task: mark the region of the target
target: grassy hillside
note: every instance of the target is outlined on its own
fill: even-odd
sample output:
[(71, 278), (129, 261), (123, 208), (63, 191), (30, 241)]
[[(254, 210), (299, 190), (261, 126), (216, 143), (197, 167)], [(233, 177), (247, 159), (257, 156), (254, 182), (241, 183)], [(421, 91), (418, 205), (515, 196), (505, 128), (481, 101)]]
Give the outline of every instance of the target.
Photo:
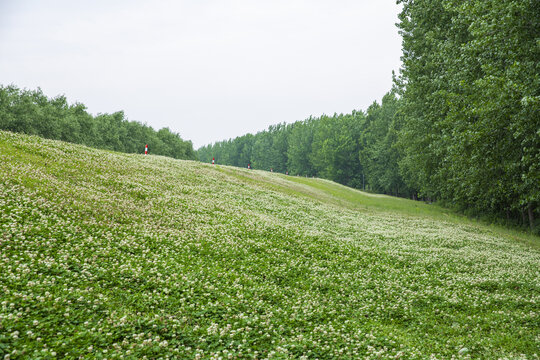
[(7, 358), (225, 358), (442, 358), (537, 358), (540, 354), (540, 252), (537, 238), (499, 228), (480, 225), (437, 207), (401, 199), (367, 194), (326, 181), (196, 163), (155, 156), (119, 154), (0, 131), (0, 358)]

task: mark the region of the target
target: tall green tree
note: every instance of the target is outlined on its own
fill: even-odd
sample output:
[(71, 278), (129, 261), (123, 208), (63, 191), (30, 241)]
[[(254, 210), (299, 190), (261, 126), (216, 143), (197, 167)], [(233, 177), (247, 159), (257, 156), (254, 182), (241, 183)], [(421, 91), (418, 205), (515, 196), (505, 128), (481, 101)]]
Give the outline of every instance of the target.
[(398, 150), (396, 145), (397, 141), (397, 130), (399, 105), (399, 101), (394, 93), (390, 92), (384, 96), (380, 105), (375, 102), (368, 109), (365, 123), (361, 137), (361, 148), (359, 154), (359, 158), (362, 165), (366, 180), (371, 190), (379, 193), (383, 193), (398, 196), (409, 196), (412, 192), (406, 185), (400, 174), (398, 165), (400, 158)]
[(311, 161), (312, 157), (312, 149), (313, 135), (315, 131), (317, 120), (311, 117), (304, 121), (296, 122), (291, 126), (288, 140), (287, 159), (287, 170), (293, 175), (301, 175), (312, 176), (316, 173), (313, 165)]
[(520, 214), (527, 213), (530, 227), (534, 227), (539, 201), (540, 125), (539, 102), (540, 90), (539, 73), (540, 4), (536, 1), (485, 0), (457, 1), (399, 0), (403, 5), (399, 26), (403, 37), (403, 70), (397, 84), (400, 89), (404, 119), (399, 142), (404, 157), (400, 162), (402, 173), (409, 185), (416, 187), (424, 194), (449, 201), (464, 209), (499, 216), (521, 218)]
[(359, 141), (361, 130), (361, 123), (364, 119), (363, 113), (355, 113), (357, 114), (326, 116), (322, 116), (313, 137), (311, 159), (315, 169), (320, 176), (344, 184), (355, 187), (360, 187), (362, 183), (362, 168), (357, 154), (359, 153)]

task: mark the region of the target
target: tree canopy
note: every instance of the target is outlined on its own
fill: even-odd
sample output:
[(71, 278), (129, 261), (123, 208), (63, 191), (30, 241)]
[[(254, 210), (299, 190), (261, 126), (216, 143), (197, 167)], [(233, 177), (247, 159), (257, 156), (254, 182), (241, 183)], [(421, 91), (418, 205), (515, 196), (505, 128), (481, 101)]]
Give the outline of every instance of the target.
[(15, 86), (0, 86), (0, 129), (9, 131), (41, 136), (46, 138), (66, 141), (98, 148), (131, 153), (142, 153), (147, 143), (152, 154), (168, 156), (180, 159), (195, 159), (195, 153), (191, 142), (182, 140), (179, 134), (172, 132), (166, 127), (156, 132), (152, 127), (133, 121), (128, 121), (121, 110), (112, 114), (100, 114), (93, 116), (86, 111), (86, 106), (80, 103), (69, 104), (64, 95), (48, 99), (39, 88), (35, 90), (22, 90)]
[(403, 66), (398, 84), (404, 118), (399, 136), (399, 146), (402, 151), (401, 170), (406, 182), (425, 195), (444, 200), (466, 210), (516, 218), (527, 211), (531, 228), (540, 199), (540, 5), (537, 1), (482, 0), (458, 1), (404, 0), (399, 26), (403, 39)]
[(216, 163), (244, 167), (250, 163), (254, 169), (270, 170), (293, 175), (323, 177), (356, 188), (363, 188), (383, 193), (409, 197), (413, 193), (404, 183), (399, 173), (398, 160), (398, 151), (394, 146), (396, 138), (395, 124), (399, 100), (392, 91), (385, 96), (381, 105), (375, 103), (368, 109), (367, 114), (361, 111), (354, 111), (350, 114), (335, 114), (331, 116), (324, 115), (289, 124), (278, 124), (254, 135), (250, 134), (205, 146), (198, 150), (199, 159), (204, 162), (210, 162), (215, 157)]

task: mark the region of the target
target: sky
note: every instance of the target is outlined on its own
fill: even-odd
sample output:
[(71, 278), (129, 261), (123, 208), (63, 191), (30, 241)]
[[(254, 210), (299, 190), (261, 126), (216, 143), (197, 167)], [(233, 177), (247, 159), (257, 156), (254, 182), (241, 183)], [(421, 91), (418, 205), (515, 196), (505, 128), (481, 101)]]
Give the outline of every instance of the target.
[(0, 84), (32, 89), (40, 87), (47, 96), (65, 95), (69, 103), (82, 102), (93, 115), (123, 110), (127, 118), (152, 126), (155, 130), (166, 127), (193, 142), (195, 148), (214, 142), (264, 130), (273, 124), (293, 122), (322, 114), (349, 113), (354, 109), (363, 111), (392, 88), (392, 72), (400, 69), (401, 39), (395, 25), (400, 8), (393, 0), (275, 0), (271, 1), (239, 0), (101, 0), (85, 1), (63, 0), (0, 0)]

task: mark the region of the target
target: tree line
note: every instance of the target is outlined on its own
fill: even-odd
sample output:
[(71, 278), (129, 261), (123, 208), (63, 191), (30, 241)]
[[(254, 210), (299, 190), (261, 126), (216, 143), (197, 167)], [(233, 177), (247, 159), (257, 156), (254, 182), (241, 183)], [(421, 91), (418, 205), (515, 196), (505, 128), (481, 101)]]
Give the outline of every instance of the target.
[(381, 105), (375, 102), (365, 111), (354, 111), (350, 114), (335, 114), (331, 116), (324, 115), (289, 124), (280, 124), (271, 126), (266, 130), (253, 135), (249, 134), (201, 147), (198, 151), (199, 161), (210, 162), (215, 157), (216, 163), (244, 167), (251, 163), (251, 168), (303, 176), (314, 176), (326, 178), (352, 187), (365, 189), (375, 192), (407, 197), (417, 195), (404, 182), (399, 172), (397, 152), (394, 148), (396, 135), (395, 124), (398, 113), (398, 99), (395, 93), (391, 92), (383, 97)]
[(397, 143), (401, 150), (399, 162), (402, 176), (408, 185), (423, 194), (443, 200), (468, 211), (480, 212), (529, 224), (532, 230), (539, 211), (540, 187), (540, 2), (533, 0), (479, 0), (461, 1), (399, 0), (403, 6), (398, 27), (403, 38), (402, 72), (396, 82), (401, 97), (400, 106), (403, 117)]
[(382, 100), (381, 104), (375, 103), (364, 112), (355, 110), (351, 114), (314, 117), (291, 124), (279, 124), (254, 135), (249, 134), (203, 147), (197, 151), (201, 161), (209, 162), (215, 156), (217, 163), (245, 167), (249, 162), (254, 169), (288, 172), (292, 175), (324, 177), (353, 187), (393, 195), (437, 201), (472, 215), (480, 215), (530, 227), (536, 233), (540, 233), (540, 226), (536, 225), (540, 209), (540, 48), (540, 2), (532, 0), (515, 1), (505, 0), (438, 1), (424, 0), (397, 0), (403, 6), (398, 27), (403, 39), (402, 67), (398, 76), (394, 76), (394, 87)]
[(196, 159), (196, 154), (190, 141), (184, 141), (179, 134), (172, 132), (167, 128), (163, 128), (157, 131), (151, 127), (135, 121), (128, 121), (122, 110), (111, 114), (100, 114), (93, 116), (86, 111), (86, 105), (79, 103), (69, 104), (64, 96), (49, 98), (40, 89), (34, 90), (21, 89), (13, 85), (5, 86), (0, 86), (0, 129), (9, 131), (41, 136), (45, 138), (65, 141), (97, 148), (130, 153), (142, 153), (147, 143), (151, 154), (168, 156), (179, 159)]

